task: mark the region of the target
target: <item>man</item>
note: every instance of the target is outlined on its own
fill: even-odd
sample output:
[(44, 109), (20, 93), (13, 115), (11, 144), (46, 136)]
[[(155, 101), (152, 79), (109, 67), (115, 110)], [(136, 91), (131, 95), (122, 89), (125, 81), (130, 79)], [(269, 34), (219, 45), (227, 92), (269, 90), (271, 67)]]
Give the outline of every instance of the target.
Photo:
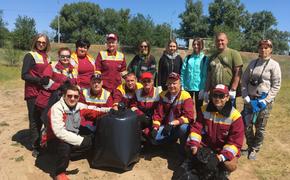
[[(230, 90), (229, 92), (230, 98), (234, 106), (235, 106), (235, 102), (237, 90), (240, 81), (243, 62), (241, 56), (238, 51), (228, 48), (228, 39), (226, 34), (224, 33), (218, 33), (216, 36), (215, 41), (217, 52), (213, 54), (210, 58), (210, 59), (206, 90), (208, 92), (214, 87), (218, 84), (223, 84), (227, 86)], [(205, 96), (209, 95), (206, 92)]]
[[(158, 88), (154, 87), (154, 77), (152, 73), (148, 72), (145, 72), (141, 74), (140, 79), (143, 86), (143, 87), (137, 90), (135, 95), (131, 103), (131, 109), (136, 112), (139, 117), (141, 120), (141, 128), (143, 131), (143, 129), (151, 127), (152, 123), (152, 117), (154, 109), (156, 108), (159, 100), (159, 93), (160, 93)], [(150, 133), (148, 129), (143, 133), (147, 134)]]
[(79, 157), (82, 155), (86, 155), (88, 150), (90, 150), (92, 145), (93, 135), (83, 135), (82, 129), (79, 129), (81, 119), (94, 120), (99, 117), (104, 113), (94, 110), (86, 109), (86, 105), (78, 102), (80, 94), (77, 86), (69, 86), (65, 91), (63, 96), (58, 102), (53, 105), (49, 111), (48, 115), (49, 119), (49, 125), (47, 131), (48, 148), (49, 147), (53, 148), (51, 149), (56, 149), (57, 152), (56, 172), (55, 172), (57, 180), (64, 179), (68, 179), (65, 173), (66, 169), (69, 164), (69, 159)]
[(168, 90), (164, 91), (160, 93), (160, 99), (158, 103), (157, 107), (153, 115), (153, 126), (151, 134), (153, 140), (153, 144), (160, 144), (180, 139), (180, 144), (184, 147), (188, 133), (189, 125), (194, 119), (196, 114), (195, 113), (194, 103), (189, 93), (181, 89), (180, 75), (172, 71), (169, 75), (167, 82)]
[(96, 60), (95, 64), (97, 73), (102, 74), (103, 78), (103, 87), (110, 92), (111, 92), (115, 89), (122, 83), (121, 78), (122, 77), (126, 74), (126, 60), (124, 54), (118, 51), (117, 52), (118, 46), (118, 38), (116, 34), (110, 33), (112, 34), (107, 35), (107, 41), (106, 46), (107, 44), (107, 50), (103, 51), (100, 51), (96, 59)]
[(240, 150), (243, 144), (244, 134), (244, 127), (242, 118), (239, 112), (231, 105), (228, 88), (225, 85), (219, 84), (214, 87), (211, 93), (212, 93), (212, 98), (208, 104), (202, 107), (202, 111), (198, 115), (196, 122), (191, 125), (190, 134), (187, 141), (187, 144), (191, 149), (194, 156), (201, 147), (208, 147), (215, 152), (219, 161), (225, 170), (229, 172), (236, 170), (237, 166), (237, 159), (240, 155)]
[(125, 75), (124, 80), (125, 78), (125, 82), (118, 86), (113, 92), (113, 100), (114, 104), (113, 105), (113, 109), (118, 110), (118, 106), (119, 102), (123, 102), (127, 108), (130, 108), (130, 104), (132, 100), (135, 95), (135, 92), (139, 89), (143, 87), (141, 83), (137, 82), (137, 79), (134, 73), (128, 73), (130, 74)]
[[(88, 105), (88, 109), (94, 109), (103, 112), (107, 112), (112, 108), (113, 104), (113, 99), (111, 93), (103, 88), (103, 76), (100, 74), (95, 74), (91, 76), (90, 81), (90, 88), (84, 89), (83, 88), (82, 93), (80, 98), (80, 102), (81, 102)], [(91, 121), (83, 121), (82, 120), (81, 125), (88, 128), (89, 129), (93, 132), (94, 132), (96, 127), (92, 123)]]

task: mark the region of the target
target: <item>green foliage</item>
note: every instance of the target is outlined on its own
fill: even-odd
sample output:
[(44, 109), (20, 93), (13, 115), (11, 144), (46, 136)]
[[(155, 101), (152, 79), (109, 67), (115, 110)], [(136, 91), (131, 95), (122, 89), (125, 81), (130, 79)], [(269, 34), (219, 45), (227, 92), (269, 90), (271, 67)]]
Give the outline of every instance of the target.
[(23, 52), (20, 50), (13, 48), (13, 44), (11, 42), (7, 42), (4, 49), (3, 56), (5, 61), (8, 66), (15, 66), (19, 65), (20, 62), (23, 55)]
[(153, 40), (152, 44), (153, 44), (158, 47), (166, 47), (167, 44), (170, 38), (171, 28), (169, 24), (165, 23), (164, 24), (158, 25), (157, 24), (155, 28), (154, 29), (153, 36)]
[(35, 25), (35, 20), (26, 16), (18, 16), (15, 23), (15, 29), (12, 34), (13, 46), (16, 48), (24, 50), (29, 50), (31, 46), (33, 37), (37, 34), (36, 28)]
[(9, 37), (9, 32), (7, 28), (6, 27), (5, 28), (6, 24), (3, 19), (2, 17), (3, 13), (2, 9), (1, 11), (0, 9), (0, 47), (3, 47), (5, 44), (5, 40), (6, 42), (8, 35)]
[(180, 38), (185, 39), (185, 40), (189, 38), (196, 37), (207, 37), (208, 27), (207, 18), (203, 14), (203, 9), (202, 1), (198, 0), (194, 2), (194, 4), (192, 0), (186, 0), (185, 11), (178, 16), (181, 20), (180, 27), (181, 27), (177, 32)]
[(0, 65), (0, 82), (2, 83), (10, 80), (14, 80), (19, 79), (20, 75), (20, 68), (18, 67), (11, 67)]

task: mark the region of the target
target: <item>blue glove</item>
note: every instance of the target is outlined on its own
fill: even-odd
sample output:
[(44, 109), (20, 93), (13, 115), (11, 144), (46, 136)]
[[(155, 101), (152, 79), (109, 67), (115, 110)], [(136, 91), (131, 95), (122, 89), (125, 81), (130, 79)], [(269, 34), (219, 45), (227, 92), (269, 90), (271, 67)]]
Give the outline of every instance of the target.
[(260, 111), (260, 107), (258, 105), (259, 101), (258, 103), (258, 100), (254, 99), (256, 100), (251, 100), (250, 103), (252, 108), (252, 112), (255, 113)]

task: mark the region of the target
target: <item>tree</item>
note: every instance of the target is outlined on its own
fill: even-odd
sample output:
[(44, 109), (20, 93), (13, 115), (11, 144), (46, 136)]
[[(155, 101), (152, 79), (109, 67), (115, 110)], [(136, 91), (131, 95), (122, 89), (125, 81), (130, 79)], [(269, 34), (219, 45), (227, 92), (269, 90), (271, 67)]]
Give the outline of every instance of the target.
[(217, 26), (222, 27), (227, 27), (227, 29), (231, 29), (232, 32), (240, 32), (240, 28), (241, 29), (245, 26), (246, 20), (245, 16), (246, 17), (248, 13), (245, 9), (244, 5), (240, 3), (240, 0), (214, 0), (214, 2), (210, 3), (209, 6), (209, 16), (208, 20), (210, 25), (209, 26), (209, 35), (213, 35), (215, 34), (215, 30)]
[(16, 48), (24, 50), (29, 50), (31, 46), (33, 38), (37, 33), (35, 25), (35, 20), (26, 16), (18, 16), (15, 23), (15, 29), (13, 32), (12, 41), (13, 39), (13, 46)]
[(288, 54), (289, 50), (289, 48), (288, 41), (290, 37), (290, 33), (286, 31), (280, 31), (276, 29), (271, 29), (267, 31), (265, 35), (265, 39), (270, 39), (272, 41), (273, 45), (273, 53), (276, 54)]
[[(85, 38), (89, 40), (93, 43), (97, 42), (101, 40), (101, 36), (97, 34), (102, 34), (101, 23), (100, 18), (102, 14), (102, 10), (97, 4), (86, 2), (77, 2), (79, 3), (65, 4), (60, 11), (60, 26), (61, 40), (64, 42), (73, 42), (77, 41), (77, 39), (81, 38)], [(50, 27), (57, 31), (58, 27), (58, 20), (56, 16), (55, 19), (51, 22)]]
[(208, 29), (207, 17), (203, 15), (203, 8), (202, 1), (198, 0), (195, 3), (191, 0), (186, 0), (185, 9), (185, 11), (179, 15), (180, 20), (181, 18), (180, 28), (177, 32), (177, 33), (181, 39), (187, 40), (192, 37), (207, 37)]
[(5, 28), (6, 24), (3, 19), (2, 17), (3, 13), (2, 9), (1, 11), (0, 9), (0, 47), (3, 47), (5, 45), (5, 41), (6, 41), (9, 34), (9, 32), (7, 28), (6, 27)]
[(131, 19), (129, 23), (129, 27), (130, 31), (129, 30), (128, 35), (126, 43), (128, 45), (132, 45), (137, 47), (140, 41), (147, 40), (152, 44), (153, 37), (154, 25), (153, 21), (150, 16), (146, 17), (143, 15), (138, 13), (138, 14)]
[(152, 44), (158, 47), (165, 47), (167, 44), (170, 38), (171, 28), (169, 24), (165, 23), (164, 24), (158, 25), (156, 25), (155, 29), (154, 27), (153, 40)]

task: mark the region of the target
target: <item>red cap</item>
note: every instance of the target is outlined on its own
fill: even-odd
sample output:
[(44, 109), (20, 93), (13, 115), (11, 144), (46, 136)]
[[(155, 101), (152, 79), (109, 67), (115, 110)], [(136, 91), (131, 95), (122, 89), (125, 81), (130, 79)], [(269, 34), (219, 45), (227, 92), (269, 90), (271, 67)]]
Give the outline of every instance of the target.
[(112, 33), (111, 33), (107, 35), (106, 38), (107, 40), (111, 39), (116, 40), (118, 40), (118, 38), (116, 34)]
[(141, 74), (140, 78), (141, 80), (148, 79), (153, 79), (153, 77), (152, 73), (148, 72), (145, 72)]
[(229, 93), (228, 87), (222, 84), (217, 84), (219, 85), (216, 85), (212, 91), (214, 93), (230, 94)]
[(173, 72), (169, 74), (168, 79), (171, 79), (180, 80), (180, 75), (177, 73)]

